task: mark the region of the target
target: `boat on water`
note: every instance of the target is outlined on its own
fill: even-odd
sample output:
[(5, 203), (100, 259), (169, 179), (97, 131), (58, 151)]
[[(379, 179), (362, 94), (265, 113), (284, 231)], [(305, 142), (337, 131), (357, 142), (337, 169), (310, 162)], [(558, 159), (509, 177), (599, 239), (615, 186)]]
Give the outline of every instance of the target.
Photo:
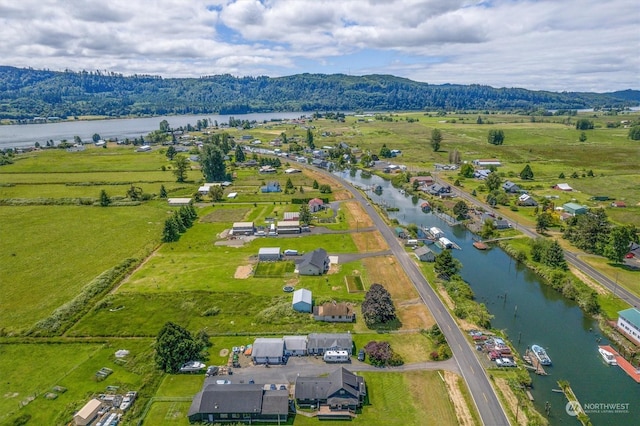
[(544, 348), (538, 345), (533, 345), (532, 344), (531, 349), (535, 357), (537, 358), (541, 365), (548, 366), (550, 366), (552, 363), (550, 358), (547, 354)]
[(599, 347), (598, 350), (604, 361), (609, 365), (617, 365), (617, 363), (615, 355), (602, 347)]

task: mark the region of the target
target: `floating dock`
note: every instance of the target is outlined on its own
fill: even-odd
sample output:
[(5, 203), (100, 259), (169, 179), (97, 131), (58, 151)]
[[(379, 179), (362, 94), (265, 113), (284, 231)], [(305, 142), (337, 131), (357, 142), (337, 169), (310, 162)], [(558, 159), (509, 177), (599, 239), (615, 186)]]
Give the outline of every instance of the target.
[(487, 250), (489, 246), (481, 241), (475, 241), (472, 246), (479, 250)]
[(538, 359), (533, 352), (529, 349), (527, 349), (523, 358), (524, 359), (532, 365), (532, 369), (536, 374), (541, 375), (547, 375), (547, 374), (542, 365)]
[(640, 368), (636, 368), (623, 357), (614, 349), (610, 345), (598, 346), (614, 355), (618, 366), (624, 370), (636, 383), (640, 383)]

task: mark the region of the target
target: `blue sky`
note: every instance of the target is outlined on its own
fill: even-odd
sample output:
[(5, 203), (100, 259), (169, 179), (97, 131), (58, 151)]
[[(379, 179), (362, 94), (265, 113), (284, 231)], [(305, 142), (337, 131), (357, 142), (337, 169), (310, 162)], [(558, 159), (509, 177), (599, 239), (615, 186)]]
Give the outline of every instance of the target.
[(0, 25), (4, 42), (0, 44), (0, 65), (59, 70), (104, 70), (126, 74), (152, 74), (167, 77), (194, 77), (226, 73), (238, 76), (280, 76), (300, 73), (389, 74), (429, 83), (479, 84), (556, 91), (609, 91), (629, 88), (640, 89), (640, 32), (637, 27), (640, 17), (637, 0), (348, 0), (112, 0), (108, 2), (93, 0), (0, 0)]

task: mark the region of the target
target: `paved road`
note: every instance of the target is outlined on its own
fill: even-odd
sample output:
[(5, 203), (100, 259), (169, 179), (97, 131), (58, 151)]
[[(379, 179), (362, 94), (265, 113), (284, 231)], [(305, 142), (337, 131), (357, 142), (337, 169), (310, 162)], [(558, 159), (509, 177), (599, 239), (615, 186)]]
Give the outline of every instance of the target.
[(394, 234), (377, 212), (357, 190), (344, 180), (332, 174), (333, 178), (341, 182), (363, 206), (387, 242), (392, 252), (409, 277), (446, 337), (462, 375), (469, 389), (482, 421), (486, 425), (497, 426), (510, 424), (485, 372), (465, 336), (459, 328), (451, 315), (408, 254), (398, 242)]
[[(579, 258), (579, 254), (564, 249), (565, 257), (567, 262), (587, 275), (591, 278), (634, 307), (640, 307), (640, 297), (630, 292), (625, 288), (620, 286), (614, 281)], [(493, 209), (487, 204), (480, 201), (476, 198), (467, 193), (452, 186), (452, 190), (461, 198), (467, 201), (472, 205), (479, 205), (487, 211), (492, 212), (497, 216), (501, 213)], [(517, 223), (510, 221), (514, 229), (518, 230), (530, 238), (537, 238), (541, 236), (533, 229)], [(434, 181), (444, 185), (448, 185), (448, 183), (434, 176)]]

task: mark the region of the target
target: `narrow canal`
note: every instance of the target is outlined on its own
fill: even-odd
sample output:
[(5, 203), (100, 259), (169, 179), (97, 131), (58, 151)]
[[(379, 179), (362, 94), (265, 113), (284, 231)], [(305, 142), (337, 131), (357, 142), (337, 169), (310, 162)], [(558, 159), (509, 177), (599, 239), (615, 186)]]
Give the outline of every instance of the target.
[[(517, 263), (498, 247), (485, 251), (479, 251), (473, 248), (473, 234), (460, 226), (451, 227), (434, 215), (423, 213), (419, 207), (421, 200), (415, 205), (409, 196), (403, 195), (388, 182), (376, 176), (362, 178), (359, 171), (354, 177), (348, 172), (342, 172), (339, 176), (359, 187), (368, 189), (367, 194), (374, 203), (398, 208), (388, 215), (405, 225), (412, 223), (422, 227), (437, 226), (445, 232), (446, 237), (458, 244), (463, 250), (453, 250), (453, 255), (463, 263), (461, 275), (473, 288), (477, 301), (485, 303), (493, 316), (491, 327), (505, 331), (520, 354), (529, 346), (536, 344), (545, 347), (554, 365), (546, 368), (548, 376), (533, 376), (533, 388), (531, 392), (538, 410), (544, 414), (545, 401), (551, 405), (550, 424), (578, 424), (577, 420), (565, 412), (566, 401), (563, 394), (551, 391), (558, 388), (557, 380), (568, 380), (584, 408), (591, 408), (588, 413), (594, 425), (640, 425), (640, 386), (627, 376), (621, 368), (605, 364), (598, 352), (598, 344), (608, 344), (595, 321), (583, 313), (576, 303), (566, 299), (548, 286), (544, 285), (537, 276)], [(373, 185), (381, 185), (382, 191), (379, 195), (370, 190)], [(593, 404), (622, 404), (613, 409)]]

